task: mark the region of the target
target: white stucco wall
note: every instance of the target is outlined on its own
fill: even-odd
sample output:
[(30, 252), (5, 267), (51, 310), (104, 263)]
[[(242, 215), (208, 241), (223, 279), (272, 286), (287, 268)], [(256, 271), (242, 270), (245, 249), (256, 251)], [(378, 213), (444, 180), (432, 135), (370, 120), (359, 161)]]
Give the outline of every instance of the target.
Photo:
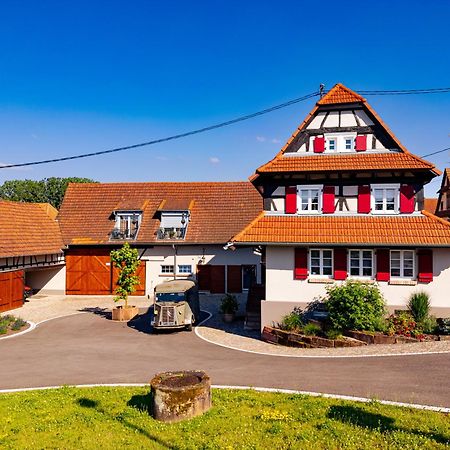
[[(260, 257), (254, 254), (252, 248), (239, 248), (234, 251), (230, 250), (224, 250), (223, 246), (217, 245), (216, 246), (208, 245), (203, 246), (199, 245), (195, 246), (178, 246), (176, 261), (176, 265), (192, 265), (192, 270), (195, 275), (198, 263), (202, 260), (201, 264), (220, 265), (256, 265), (257, 271), (257, 278), (260, 282)], [(155, 246), (144, 253), (142, 259), (146, 261), (146, 294), (153, 295), (154, 286), (166, 280), (174, 276), (161, 273), (161, 265), (174, 265), (174, 249), (170, 246)], [(177, 276), (182, 279), (182, 274)]]
[[(305, 305), (314, 299), (325, 295), (327, 284), (313, 283), (307, 280), (295, 280), (293, 276), (294, 262), (294, 247), (267, 247), (266, 254), (266, 302), (289, 302), (291, 311), (293, 302)], [(401, 309), (405, 307), (411, 294), (418, 291), (424, 291), (429, 293), (432, 307), (439, 315), (439, 310), (446, 311), (450, 310), (450, 296), (448, 292), (450, 288), (450, 249), (433, 249), (433, 281), (428, 284), (419, 283), (412, 286), (396, 285), (383, 282), (378, 283), (389, 309)], [(281, 310), (281, 305), (276, 305), (272, 310)], [(270, 305), (265, 305), (266, 310)], [(270, 313), (265, 313), (268, 318)], [(274, 318), (270, 320), (280, 320)]]
[(41, 269), (28, 269), (25, 273), (25, 284), (28, 286), (45, 294), (65, 294), (66, 272), (66, 266), (58, 266), (56, 267)]

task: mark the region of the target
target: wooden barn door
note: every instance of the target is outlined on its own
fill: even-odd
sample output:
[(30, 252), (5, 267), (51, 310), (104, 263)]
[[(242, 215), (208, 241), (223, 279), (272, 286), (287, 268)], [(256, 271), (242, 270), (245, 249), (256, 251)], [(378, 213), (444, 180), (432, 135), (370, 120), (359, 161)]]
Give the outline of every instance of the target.
[(21, 270), (17, 271), (0, 273), (0, 312), (6, 311), (20, 307), (23, 305), (24, 287), (24, 271)]
[(209, 291), (211, 286), (210, 279), (211, 275), (210, 270), (211, 266), (207, 265), (197, 265), (197, 277), (199, 290), (204, 291)]
[(71, 251), (66, 254), (66, 293), (69, 295), (106, 295), (111, 294), (112, 278), (111, 272), (110, 251), (107, 249), (84, 249)]

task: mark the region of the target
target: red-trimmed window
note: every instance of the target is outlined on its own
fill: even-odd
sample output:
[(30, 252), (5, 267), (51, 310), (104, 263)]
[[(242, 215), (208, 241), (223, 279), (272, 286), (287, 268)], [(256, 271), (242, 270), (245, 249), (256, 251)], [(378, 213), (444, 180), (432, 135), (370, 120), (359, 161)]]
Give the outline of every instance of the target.
[(400, 188), (400, 213), (413, 213), (415, 209), (415, 194), (413, 186), (409, 185), (402, 185)]
[(322, 209), (323, 213), (327, 214), (334, 213), (335, 209), (335, 187), (333, 186), (324, 186), (323, 189), (323, 202)]
[(376, 279), (378, 281), (390, 281), (390, 257), (389, 250), (379, 249), (376, 253), (377, 270)]
[(349, 275), (353, 277), (367, 277), (372, 278), (373, 274), (373, 250), (359, 250), (355, 249), (349, 251)]
[(313, 149), (314, 153), (323, 153), (325, 149), (325, 139), (326, 138), (317, 136), (314, 140), (313, 143)]
[(335, 248), (334, 251), (334, 279), (339, 280), (345, 280), (347, 277), (347, 250), (342, 248)]
[(368, 214), (371, 210), (371, 195), (370, 186), (366, 185), (364, 186), (358, 186), (358, 213)]
[(295, 248), (294, 274), (294, 279), (299, 280), (303, 280), (307, 279), (308, 275), (307, 254), (307, 248)]
[(418, 281), (422, 283), (429, 283), (433, 281), (433, 255), (432, 250), (425, 249), (418, 252)]
[(367, 150), (367, 136), (365, 135), (357, 135), (355, 139), (355, 150), (358, 152)]
[(288, 186), (290, 187), (286, 187), (285, 196), (285, 213), (288, 214), (296, 214), (297, 210), (297, 190), (296, 186)]
[(413, 279), (415, 270), (415, 254), (414, 250), (390, 250), (390, 274), (391, 278), (398, 278)]
[(310, 249), (310, 265), (309, 263), (310, 270), (310, 274), (313, 276), (323, 276), (331, 278), (333, 274), (333, 250), (329, 249)]
[(322, 193), (323, 185), (299, 185), (298, 188), (298, 195), (299, 199), (298, 212), (300, 214), (310, 214), (312, 213), (317, 214), (321, 212), (322, 208)]

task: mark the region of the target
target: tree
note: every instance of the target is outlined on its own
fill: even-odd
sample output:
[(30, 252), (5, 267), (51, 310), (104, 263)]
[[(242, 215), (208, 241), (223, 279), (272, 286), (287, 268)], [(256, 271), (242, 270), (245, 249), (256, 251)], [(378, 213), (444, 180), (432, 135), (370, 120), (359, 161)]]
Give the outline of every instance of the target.
[(117, 268), (119, 272), (117, 283), (117, 287), (115, 290), (116, 295), (114, 299), (115, 302), (123, 300), (127, 309), (128, 306), (128, 296), (132, 294), (136, 289), (136, 285), (139, 284), (139, 278), (136, 274), (137, 270), (140, 266), (140, 262), (137, 249), (132, 249), (127, 241), (120, 249), (111, 251), (110, 256), (115, 268)]
[(26, 179), (24, 180), (13, 180), (5, 181), (0, 187), (0, 198), (6, 200), (23, 202), (46, 203), (52, 204), (55, 208), (59, 209), (63, 199), (66, 190), (69, 183), (92, 183), (96, 181), (87, 178), (71, 177), (63, 178), (55, 177), (51, 177), (39, 181)]

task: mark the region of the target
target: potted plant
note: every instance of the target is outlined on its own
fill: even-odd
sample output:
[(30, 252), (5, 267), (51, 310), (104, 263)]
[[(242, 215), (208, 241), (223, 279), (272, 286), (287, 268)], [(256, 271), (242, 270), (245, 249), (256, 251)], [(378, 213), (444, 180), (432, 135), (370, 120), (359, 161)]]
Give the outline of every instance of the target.
[(235, 317), (235, 314), (239, 306), (237, 300), (235, 296), (231, 294), (227, 294), (221, 299), (220, 312), (222, 313), (224, 322), (228, 323), (233, 321)]
[(137, 270), (140, 266), (140, 262), (137, 249), (132, 249), (127, 242), (120, 249), (111, 251), (111, 260), (114, 266), (118, 271), (117, 288), (116, 286), (114, 302), (123, 301), (124, 305), (113, 308), (112, 313), (112, 319), (119, 321), (129, 321), (139, 313), (138, 307), (128, 305), (128, 296), (132, 294), (136, 289), (136, 285), (139, 284), (139, 278), (136, 274)]

